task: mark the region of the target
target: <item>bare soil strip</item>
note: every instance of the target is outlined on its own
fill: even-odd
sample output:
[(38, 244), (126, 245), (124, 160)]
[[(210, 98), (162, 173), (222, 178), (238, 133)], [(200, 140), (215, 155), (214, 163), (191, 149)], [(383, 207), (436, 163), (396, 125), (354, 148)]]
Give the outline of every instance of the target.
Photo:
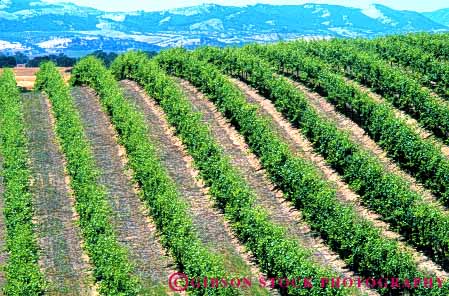
[[(440, 147), (443, 154), (447, 157), (449, 157), (449, 146), (443, 144), (441, 140), (435, 137), (432, 132), (429, 131), (422, 127), (416, 120), (406, 113), (392, 106), (396, 117), (400, 118), (406, 121), (407, 125), (414, 129), (423, 139), (431, 140), (435, 146)], [(379, 103), (383, 103), (387, 102), (381, 96), (374, 92), (370, 89), (353, 80), (345, 78), (346, 81), (357, 87), (364, 92), (365, 92), (374, 100)], [(447, 102), (443, 102), (443, 104), (447, 104)]]
[(100, 102), (93, 91), (86, 88), (76, 87), (71, 92), (81, 116), (86, 135), (90, 143), (97, 166), (100, 172), (99, 183), (105, 187), (108, 194), (109, 202), (113, 210), (112, 222), (116, 231), (118, 240), (129, 250), (130, 259), (135, 265), (135, 272), (140, 278), (146, 292), (151, 293), (153, 288), (158, 289), (167, 282), (168, 276), (172, 273), (175, 266), (173, 262), (166, 254), (156, 234), (156, 228), (149, 218), (142, 201), (138, 198), (138, 189), (133, 185), (131, 174), (126, 168), (127, 160), (125, 150), (117, 143), (117, 135), (106, 114), (102, 111)]
[(63, 156), (59, 148), (54, 133), (50, 113), (45, 97), (39, 94), (29, 94), (23, 95), (25, 121), (29, 143), (29, 148), (33, 180), (31, 188), (34, 198), (35, 215), (34, 220), (37, 231), (38, 240), (41, 251), (40, 265), (50, 284), (48, 294), (53, 295), (88, 295), (94, 293), (93, 280), (89, 271), (90, 267), (87, 258), (83, 252), (80, 231), (76, 224), (77, 220), (74, 208), (72, 196), (65, 178), (65, 168)]
[[(4, 219), (4, 199), (3, 195), (4, 191), (3, 177), (1, 172), (0, 174), (0, 290), (3, 288), (6, 283), (6, 280), (5, 275), (3, 270), (3, 266), (5, 265), (7, 259), (6, 244), (6, 227)], [(3, 160), (1, 154), (0, 157), (0, 173), (2, 170)]]
[(448, 105), (448, 101), (447, 99), (443, 99), (441, 96), (436, 93), (431, 89), (427, 87), (423, 86), (422, 85), (422, 89), (429, 92), (431, 96), (432, 97), (440, 103), (438, 104)]
[[(194, 226), (198, 232), (201, 240), (211, 251), (224, 255), (227, 271), (247, 276), (261, 274), (253, 262), (254, 260), (244, 249), (233, 235), (230, 227), (224, 218), (223, 214), (216, 209), (205, 185), (201, 182), (198, 171), (194, 169), (193, 160), (186, 151), (182, 143), (175, 135), (175, 131), (170, 126), (162, 109), (151, 99), (144, 92), (136, 83), (129, 81), (121, 82), (126, 97), (138, 107), (144, 113), (150, 129), (150, 136), (157, 149), (160, 159), (170, 176), (174, 180), (181, 195), (187, 202)], [(250, 295), (265, 295), (267, 290), (257, 289)]]
[[(258, 94), (257, 91), (240, 81), (231, 79), (246, 95), (248, 102), (256, 104), (260, 106), (260, 113), (272, 119), (272, 124), (283, 140), (289, 144), (292, 151), (311, 161), (321, 172), (325, 178), (335, 184), (338, 198), (343, 202), (353, 204), (356, 208), (358, 214), (370, 221), (381, 230), (383, 236), (392, 239), (396, 239), (401, 249), (408, 251), (414, 256), (420, 270), (446, 278), (448, 274), (423, 254), (417, 251), (403, 242), (403, 237), (389, 229), (389, 225), (380, 220), (380, 216), (364, 207), (360, 202), (360, 196), (351, 191), (349, 187), (333, 169), (327, 164), (322, 156), (313, 152), (313, 145), (295, 128), (279, 113), (271, 102)], [(346, 122), (336, 116), (338, 115), (327, 106), (315, 105), (318, 111), (328, 118), (332, 118), (336, 123), (340, 120), (339, 128), (346, 130), (355, 130), (354, 123)], [(364, 145), (365, 148), (372, 149), (371, 146)], [(356, 142), (361, 143), (358, 137)], [(311, 95), (310, 91), (307, 95)], [(372, 145), (372, 141), (368, 144)]]
[[(297, 240), (300, 244), (305, 246), (314, 251), (313, 258), (317, 263), (330, 267), (342, 277), (354, 277), (354, 273), (349, 270), (344, 262), (331, 250), (327, 247), (318, 234), (313, 232), (306, 223), (302, 220), (301, 213), (295, 209), (293, 205), (284, 198), (282, 192), (276, 191), (267, 174), (262, 168), (260, 163), (256, 156), (251, 152), (244, 139), (231, 124), (227, 121), (210, 101), (192, 85), (187, 81), (178, 78), (179, 83), (183, 90), (189, 98), (196, 110), (202, 113), (204, 122), (208, 123), (215, 138), (223, 148), (226, 154), (230, 157), (232, 164), (242, 172), (245, 179), (250, 186), (257, 194), (257, 203), (263, 206), (268, 212), (270, 219), (275, 223), (282, 226), (286, 229), (289, 236)], [(377, 295), (374, 291), (366, 290), (362, 290), (370, 295)]]

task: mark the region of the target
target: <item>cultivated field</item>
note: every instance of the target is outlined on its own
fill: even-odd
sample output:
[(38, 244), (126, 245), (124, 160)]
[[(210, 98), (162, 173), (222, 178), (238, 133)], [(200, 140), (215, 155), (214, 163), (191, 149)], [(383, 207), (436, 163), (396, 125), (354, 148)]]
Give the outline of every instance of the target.
[(301, 41), (220, 49), (207, 47), (191, 51), (173, 48), (150, 59), (143, 53), (132, 52), (119, 56), (109, 69), (92, 56), (81, 60), (72, 70), (45, 63), (39, 68), (21, 68), (0, 71), (0, 241), (0, 284), (4, 295), (436, 295), (449, 296), (449, 34), (416, 34), (367, 40)]

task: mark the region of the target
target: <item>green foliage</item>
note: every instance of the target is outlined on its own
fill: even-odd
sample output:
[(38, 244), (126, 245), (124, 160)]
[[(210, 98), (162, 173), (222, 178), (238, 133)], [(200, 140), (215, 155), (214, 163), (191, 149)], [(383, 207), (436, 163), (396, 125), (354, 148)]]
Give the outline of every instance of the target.
[(16, 66), (17, 65), (16, 58), (13, 56), (8, 56), (1, 54), (0, 55), (0, 68), (11, 68)]
[[(319, 115), (308, 102), (304, 95), (285, 79), (273, 75), (274, 68), (253, 54), (246, 54), (242, 51), (221, 51), (210, 47), (196, 52), (199, 56), (218, 64), (235, 76), (241, 77), (242, 71), (246, 71), (247, 81), (273, 101), (277, 109), (292, 123), (299, 127), (304, 134), (314, 146), (317, 152), (323, 155), (327, 162), (339, 172), (354, 191), (360, 195), (364, 204), (382, 216), (383, 220), (389, 223), (411, 243), (420, 249), (425, 250), (430, 257), (444, 266), (448, 266), (449, 244), (449, 216), (434, 206), (424, 201), (423, 197), (410, 189), (410, 184), (397, 175), (386, 171), (378, 159), (350, 140), (348, 136), (337, 128), (333, 122)], [(279, 57), (278, 61), (285, 61)], [(321, 68), (315, 68), (317, 72)]]
[(8, 252), (7, 263), (4, 269), (7, 282), (3, 291), (7, 295), (44, 295), (46, 284), (40, 271), (38, 263), (39, 255), (32, 219), (33, 215), (32, 195), (30, 191), (31, 174), (28, 162), (29, 158), (20, 95), (12, 71), (6, 69), (0, 77), (0, 154), (3, 160), (2, 167), (0, 167), (4, 182), (4, 194), (0, 198), (4, 199), (4, 213), (6, 228), (6, 251)]
[[(134, 172), (134, 177), (138, 182), (143, 190), (143, 197), (159, 230), (162, 234), (163, 243), (168, 248), (183, 271), (191, 278), (221, 278), (226, 277), (225, 272), (223, 258), (212, 253), (202, 244), (193, 226), (185, 201), (180, 197), (175, 184), (161, 164), (154, 148), (149, 139), (149, 132), (142, 114), (136, 110), (134, 106), (124, 99), (122, 92), (113, 76), (98, 59), (90, 57), (80, 61), (73, 70), (72, 83), (90, 85), (99, 95), (101, 102), (110, 115), (112, 122), (120, 137), (120, 141), (124, 146), (128, 154), (129, 164)], [(233, 289), (209, 289), (199, 290), (194, 288), (191, 292), (208, 295), (230, 295), (239, 294)]]
[[(375, 55), (371, 54), (367, 51), (359, 52), (355, 46), (347, 41), (333, 41), (331, 42), (319, 42), (312, 44), (306, 45), (300, 42), (289, 45), (296, 54), (302, 55), (309, 54), (320, 58), (332, 64), (336, 69), (341, 70), (348, 75), (361, 83), (365, 84), (381, 95), (390, 103), (396, 107), (408, 113), (412, 116), (426, 128), (433, 132), (436, 136), (441, 138), (444, 142), (448, 143), (449, 129), (449, 104), (440, 102), (440, 100), (433, 98), (431, 94), (428, 90), (422, 88), (420, 81), (412, 77), (409, 72), (391, 66), (386, 62), (379, 60)], [(326, 71), (332, 71), (329, 66), (322, 63), (317, 66)], [(309, 60), (308, 63), (313, 62), (316, 66), (316, 61)]]
[(44, 91), (49, 97), (56, 120), (56, 133), (67, 160), (67, 167), (71, 180), (71, 186), (75, 193), (76, 200), (75, 205), (79, 218), (80, 228), (84, 239), (86, 250), (94, 266), (93, 272), (96, 281), (99, 286), (99, 292), (103, 295), (137, 295), (139, 288), (138, 279), (132, 274), (133, 266), (129, 263), (126, 249), (118, 242), (110, 220), (112, 209), (108, 206), (105, 188), (98, 183), (99, 172), (97, 170), (90, 146), (84, 132), (81, 119), (74, 105), (69, 88), (64, 82), (53, 62), (42, 64), (37, 76), (36, 89)]
[[(166, 113), (169, 121), (174, 127), (188, 150), (207, 185), (211, 188), (211, 193), (215, 199), (217, 205), (221, 207), (238, 237), (253, 254), (262, 270), (270, 276), (283, 278), (314, 277), (316, 288), (311, 290), (303, 289), (289, 289), (289, 295), (347, 295), (349, 291), (345, 290), (319, 289), (319, 277), (331, 277), (331, 272), (318, 266), (310, 260), (311, 253), (296, 242), (286, 237), (284, 229), (272, 223), (263, 209), (255, 204), (255, 194), (248, 186), (238, 172), (232, 166), (206, 125), (202, 123), (200, 115), (192, 110), (192, 105), (176, 84), (158, 66), (155, 62), (148, 60), (142, 53), (129, 53), (119, 57), (112, 65), (112, 70), (119, 79), (127, 78), (135, 80), (146, 89), (150, 96), (154, 97)], [(213, 77), (197, 77), (206, 80)]]
[(60, 55), (50, 54), (52, 55), (42, 56), (38, 56), (31, 59), (26, 62), (26, 66), (29, 67), (38, 67), (43, 63), (50, 61), (54, 63), (59, 67), (73, 67), (78, 59), (70, 57), (62, 53), (58, 54)]
[(90, 56), (96, 57), (98, 59), (102, 61), (105, 65), (105, 66), (109, 67), (113, 61), (118, 57), (117, 53), (113, 52), (105, 52), (102, 50), (96, 50), (96, 51), (90, 54)]
[[(449, 50), (448, 46), (449, 42), (449, 34), (445, 33), (417, 33), (397, 35), (391, 35), (393, 42), (400, 41), (407, 49), (410, 45), (414, 48), (418, 48), (423, 51), (426, 55), (430, 54), (437, 59), (437, 61), (449, 61)], [(384, 40), (381, 37), (380, 40)], [(395, 59), (396, 61), (399, 59)]]
[[(305, 56), (303, 50), (297, 50), (301, 43), (285, 46), (284, 45), (254, 49), (271, 61), (275, 63), (279, 60), (285, 61), (288, 68), (301, 73), (297, 78), (305, 82), (322, 94), (342, 112), (355, 120), (388, 154), (392, 159), (396, 160), (401, 167), (412, 175), (426, 187), (432, 191), (445, 205), (449, 205), (449, 160), (442, 153), (439, 147), (432, 142), (422, 138), (403, 120), (396, 117), (392, 108), (388, 103), (379, 103), (353, 85), (346, 83), (343, 77), (335, 73), (328, 65), (317, 59)], [(408, 94), (400, 93), (398, 99), (403, 106), (407, 105), (408, 98), (414, 98), (422, 107), (412, 107), (428, 111), (427, 115), (437, 126), (442, 127), (449, 124), (449, 108), (436, 102), (426, 106), (426, 97), (421, 95), (423, 91), (418, 84), (407, 84), (407, 80), (397, 75), (389, 74), (379, 77), (374, 74), (382, 72), (378, 69), (358, 74), (363, 75), (365, 81), (375, 79), (388, 85), (388, 79), (394, 79), (403, 86), (398, 87), (408, 91)], [(318, 43), (313, 48), (317, 51), (322, 47), (322, 52), (327, 52), (333, 58), (338, 59), (339, 52), (343, 50), (341, 45), (330, 43), (323, 43), (321, 47)], [(369, 68), (371, 59), (366, 58), (358, 64), (360, 68)], [(436, 114), (432, 113), (432, 110), (441, 110)], [(350, 61), (359, 61), (354, 56)], [(443, 133), (449, 136), (449, 129)]]
[[(412, 76), (423, 85), (431, 88), (445, 99), (449, 99), (449, 62), (444, 60), (437, 59), (432, 53), (426, 51), (423, 47), (410, 45), (406, 43), (406, 36), (398, 35), (387, 36), (389, 37), (378, 38), (370, 41), (362, 39), (357, 40), (354, 44), (355, 48), (365, 51), (373, 64), (386, 65), (384, 72), (397, 73), (403, 77)], [(402, 71), (395, 67), (388, 67), (386, 62), (382, 61), (381, 59), (388, 61), (392, 65), (399, 66), (413, 71)], [(393, 90), (395, 85), (388, 85), (388, 87)], [(433, 39), (429, 34), (428, 39)]]
[[(339, 202), (332, 185), (324, 181), (313, 165), (292, 154), (287, 145), (277, 137), (266, 120), (258, 116), (256, 107), (247, 103), (242, 93), (213, 66), (199, 61), (185, 51), (177, 49), (161, 53), (156, 59), (167, 71), (190, 81), (208, 96), (216, 104), (219, 109), (239, 130), (243, 134), (252, 150), (260, 159), (272, 180), (301, 211), (312, 228), (319, 231), (330, 247), (339, 253), (353, 269), (363, 276), (381, 276), (418, 277), (422, 275), (417, 269), (411, 255), (400, 250), (396, 242), (382, 237), (378, 229), (355, 213), (353, 207)], [(303, 100), (292, 102), (290, 95), (298, 93), (283, 79), (275, 79), (269, 68), (260, 69), (261, 77), (253, 77), (252, 68), (264, 63), (258, 59), (254, 59), (254, 64), (239, 59), (243, 53), (236, 51), (236, 55), (228, 54), (232, 49), (223, 51), (207, 48), (194, 53), (199, 56), (208, 57), (212, 60), (223, 63), (224, 67), (249, 79), (254, 85), (267, 92), (273, 90), (273, 94), (285, 97), (284, 100), (279, 100), (276, 105), (293, 108), (292, 114), (297, 118), (303, 118), (310, 122), (317, 119), (317, 128), (321, 129), (323, 134), (318, 134), (335, 159), (347, 158), (351, 156), (348, 149), (352, 146), (347, 137), (343, 135), (343, 139), (347, 143), (339, 142), (339, 146), (332, 140), (340, 141), (342, 137), (335, 127), (315, 116)], [(444, 289), (420, 289), (413, 291), (418, 295), (438, 294), (445, 295), (448, 287)], [(144, 75), (139, 74), (131, 77), (138, 80)], [(326, 132), (332, 132), (326, 139)], [(357, 157), (365, 157), (363, 153)], [(381, 291), (386, 294), (391, 291)], [(237, 67), (236, 61), (240, 61)], [(307, 108), (301, 111), (301, 107)]]

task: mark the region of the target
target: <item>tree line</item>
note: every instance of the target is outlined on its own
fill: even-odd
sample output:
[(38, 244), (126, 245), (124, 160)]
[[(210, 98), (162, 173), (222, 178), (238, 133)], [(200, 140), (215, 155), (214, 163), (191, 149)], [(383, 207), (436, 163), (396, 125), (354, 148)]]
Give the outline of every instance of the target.
[[(72, 67), (78, 62), (79, 58), (70, 57), (62, 53), (58, 55), (54, 54), (47, 55), (43, 56), (39, 56), (31, 58), (21, 52), (19, 52), (14, 55), (8, 55), (0, 54), (0, 68), (8, 68), (15, 67), (18, 65), (25, 65), (25, 67), (39, 67), (41, 63), (51, 61), (59, 67)], [(107, 68), (112, 63), (117, 56), (117, 53), (113, 52), (107, 52), (100, 50), (98, 50), (88, 55), (93, 56), (103, 61)], [(146, 52), (149, 57), (155, 56), (156, 52)]]

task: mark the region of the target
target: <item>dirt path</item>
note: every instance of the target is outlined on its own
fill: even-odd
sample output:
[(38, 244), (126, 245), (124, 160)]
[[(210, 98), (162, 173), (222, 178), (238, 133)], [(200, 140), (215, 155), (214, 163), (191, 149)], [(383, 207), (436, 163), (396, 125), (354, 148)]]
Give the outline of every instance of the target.
[[(441, 148), (441, 152), (447, 157), (449, 157), (449, 146), (445, 145), (442, 141), (434, 136), (433, 133), (420, 126), (420, 125), (416, 120), (406, 113), (392, 106), (392, 107), (397, 118), (401, 118), (406, 122), (408, 126), (412, 128), (419, 134), (422, 139), (426, 139), (431, 141), (436, 146)], [(379, 103), (385, 103), (386, 101), (381, 96), (374, 92), (370, 89), (353, 80), (345, 78), (346, 81), (357, 87), (364, 92), (365, 92), (374, 100)], [(447, 102), (443, 103), (447, 105)]]
[(173, 272), (174, 264), (161, 245), (156, 234), (156, 228), (147, 214), (143, 202), (139, 199), (137, 190), (131, 179), (131, 173), (126, 170), (126, 154), (124, 148), (118, 145), (116, 133), (107, 116), (102, 110), (98, 99), (93, 91), (86, 88), (76, 87), (71, 92), (81, 116), (86, 135), (90, 143), (97, 166), (100, 172), (99, 184), (105, 186), (113, 213), (112, 221), (119, 241), (130, 251), (130, 258), (136, 267), (135, 271), (144, 286), (145, 292), (149, 294), (165, 286), (169, 275)]
[[(267, 173), (263, 170), (259, 161), (255, 155), (251, 153), (244, 139), (207, 98), (188, 82), (184, 80), (178, 79), (180, 85), (194, 106), (195, 110), (202, 113), (204, 122), (208, 123), (215, 138), (223, 148), (225, 153), (230, 157), (232, 164), (242, 172), (245, 180), (257, 194), (257, 204), (261, 205), (268, 211), (270, 219), (277, 224), (283, 226), (287, 231), (290, 237), (294, 238), (302, 245), (314, 251), (314, 255), (313, 259), (318, 263), (330, 267), (342, 277), (354, 277), (354, 273), (349, 270), (344, 262), (339, 258), (337, 254), (330, 250), (319, 237), (319, 234), (313, 232), (306, 223), (302, 220), (301, 213), (295, 209), (293, 205), (284, 198), (282, 192), (278, 191), (274, 191), (274, 186), (269, 180)], [(374, 291), (364, 290), (361, 292), (366, 292), (370, 295), (377, 295)]]
[(422, 89), (429, 92), (431, 97), (436, 100), (437, 100), (438, 103), (444, 105), (449, 106), (449, 100), (442, 97), (438, 94), (434, 92), (435, 91), (427, 87), (423, 86), (422, 85)]
[[(312, 162), (321, 172), (324, 178), (331, 181), (335, 184), (337, 191), (337, 197), (344, 203), (348, 203), (354, 205), (359, 215), (372, 222), (375, 226), (381, 230), (382, 235), (388, 238), (398, 240), (400, 248), (409, 252), (414, 256), (420, 270), (424, 270), (442, 277), (447, 277), (447, 273), (442, 271), (441, 267), (436, 264), (420, 252), (418, 252), (401, 241), (405, 240), (398, 234), (390, 230), (388, 224), (380, 220), (380, 216), (364, 207), (360, 202), (361, 200), (360, 196), (351, 191), (348, 186), (334, 170), (327, 164), (322, 156), (314, 153), (312, 144), (295, 128), (279, 113), (271, 102), (258, 94), (257, 91), (240, 81), (233, 79), (231, 80), (245, 93), (248, 102), (256, 104), (260, 106), (260, 113), (271, 118), (272, 124), (282, 139), (288, 143), (293, 152), (298, 153), (302, 157)], [(332, 118), (332, 114), (326, 111), (326, 116)]]
[[(5, 264), (7, 259), (6, 244), (5, 240), (6, 238), (6, 227), (4, 219), (4, 195), (3, 197), (4, 190), (3, 177), (1, 172), (0, 175), (0, 292), (6, 283), (5, 275), (2, 268)], [(1, 154), (0, 157), (0, 173), (2, 170), (3, 160)]]
[(74, 201), (67, 182), (64, 170), (65, 164), (54, 134), (50, 113), (45, 97), (39, 94), (28, 93), (23, 95), (24, 115), (28, 140), (33, 180), (31, 188), (34, 198), (35, 215), (34, 220), (36, 227), (39, 246), (41, 250), (41, 257), (39, 263), (45, 276), (50, 283), (49, 295), (87, 295), (94, 294), (93, 281), (89, 269), (88, 258), (83, 252), (80, 231), (76, 224), (77, 220), (74, 208)]
[[(124, 80), (121, 84), (124, 90), (125, 96), (131, 101), (137, 104), (138, 108), (144, 113), (150, 129), (150, 137), (155, 144), (162, 162), (171, 177), (176, 183), (181, 196), (184, 197), (189, 207), (191, 217), (201, 239), (204, 244), (208, 246), (211, 251), (222, 254), (226, 260), (225, 264), (229, 272), (237, 273), (243, 275), (258, 275), (259, 271), (252, 262), (253, 260), (249, 254), (244, 251), (244, 249), (233, 235), (228, 224), (225, 220), (222, 213), (215, 209), (213, 203), (212, 198), (208, 195), (208, 191), (199, 179), (198, 173), (193, 166), (193, 160), (185, 150), (183, 144), (178, 138), (174, 136), (174, 130), (167, 121), (162, 109), (139, 88), (136, 83)], [(256, 289), (249, 295), (265, 295), (267, 290), (261, 289)]]

